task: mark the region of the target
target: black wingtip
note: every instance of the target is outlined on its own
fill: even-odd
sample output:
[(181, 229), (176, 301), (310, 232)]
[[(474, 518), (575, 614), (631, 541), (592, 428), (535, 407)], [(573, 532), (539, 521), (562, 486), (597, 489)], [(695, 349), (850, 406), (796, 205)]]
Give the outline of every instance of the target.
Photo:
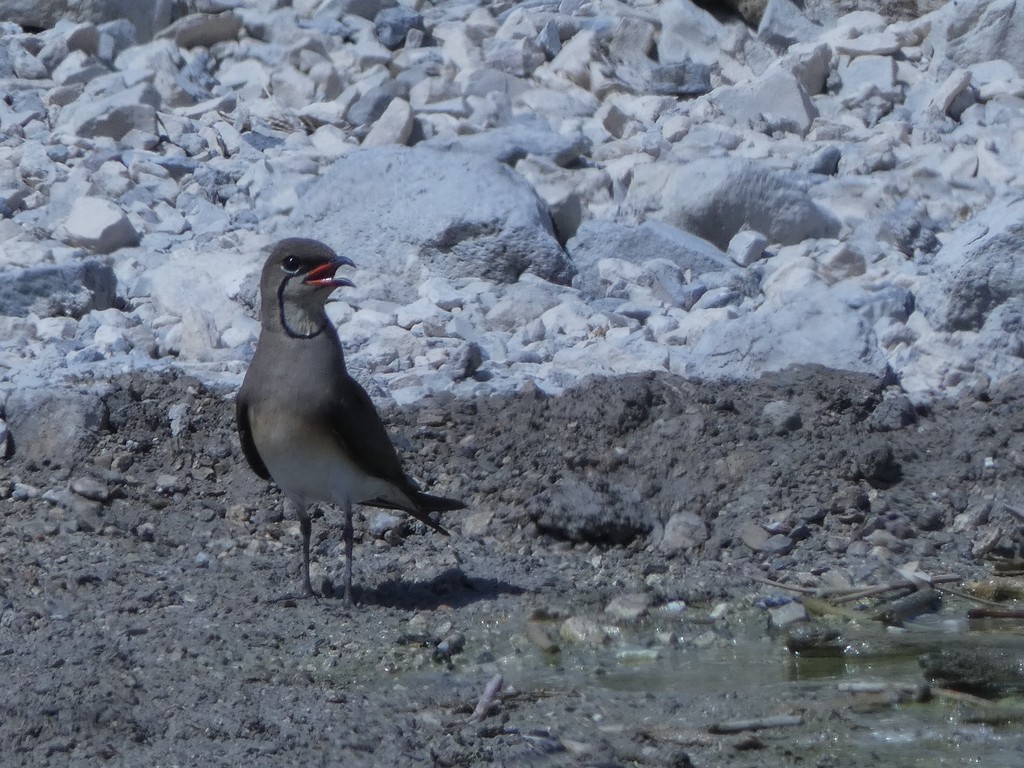
[(423, 511), (432, 512), (440, 512), (461, 510), (466, 508), (466, 504), (460, 500), (450, 498), (435, 496), (424, 493), (419, 493), (416, 500)]

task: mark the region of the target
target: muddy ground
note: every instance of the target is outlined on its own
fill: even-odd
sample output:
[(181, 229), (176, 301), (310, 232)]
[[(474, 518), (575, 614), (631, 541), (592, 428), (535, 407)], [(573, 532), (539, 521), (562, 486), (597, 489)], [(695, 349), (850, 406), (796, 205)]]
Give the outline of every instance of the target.
[[(450, 540), (411, 520), (365, 508), (357, 523), (355, 609), (334, 598), (288, 599), (299, 588), (299, 532), (277, 493), (249, 472), (235, 439), (231, 398), (175, 373), (132, 375), (93, 386), (95, 415), (73, 428), (44, 403), (30, 413), (8, 413), (16, 451), (0, 468), (0, 676), (0, 752), (3, 765), (468, 766), (643, 766), (864, 765), (835, 747), (854, 732), (875, 727), (820, 688), (777, 687), (758, 692), (730, 674), (700, 692), (649, 682), (644, 659), (681, 669), (704, 662), (700, 651), (727, 652), (759, 598), (780, 593), (754, 578), (813, 586), (886, 583), (897, 566), (916, 559), (925, 571), (980, 579), (991, 573), (989, 559), (1019, 554), (1024, 456), (1024, 388), (1015, 380), (951, 403), (916, 408), (893, 387), (862, 377), (804, 368), (741, 384), (699, 384), (663, 375), (596, 381), (559, 398), (534, 392), (467, 402), (440, 399), (386, 415), (411, 473), (436, 492), (466, 499), (469, 510), (444, 516)], [(344, 571), (339, 514), (327, 508), (314, 522), (314, 582), (330, 594)], [(708, 727), (728, 719), (802, 714), (803, 726), (721, 736)], [(482, 718), (469, 722), (485, 685), (499, 671), (504, 686)], [(761, 632), (766, 660), (785, 656), (781, 636)], [(888, 765), (882, 750), (871, 764)]]

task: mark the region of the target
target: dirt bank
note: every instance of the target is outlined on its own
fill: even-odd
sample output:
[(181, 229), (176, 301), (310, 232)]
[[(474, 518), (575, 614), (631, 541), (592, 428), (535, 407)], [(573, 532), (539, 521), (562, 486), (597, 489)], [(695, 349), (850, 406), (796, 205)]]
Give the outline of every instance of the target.
[[(469, 511), (443, 521), (454, 535), (448, 541), (415, 522), (367, 509), (358, 524), (355, 569), (359, 607), (349, 611), (337, 600), (279, 600), (298, 588), (298, 524), (284, 516), (280, 497), (249, 472), (235, 443), (231, 399), (176, 374), (130, 376), (94, 387), (103, 412), (49, 452), (34, 455), (14, 431), (18, 451), (0, 467), (0, 663), (6, 694), (0, 706), (0, 744), (6, 765), (677, 765), (855, 765), (829, 753), (837, 733), (856, 726), (831, 718), (820, 693), (787, 689), (766, 700), (727, 676), (703, 695), (656, 686), (607, 686), (608, 657), (693, 664), (692, 648), (727, 648), (739, 627), (706, 616), (720, 600), (738, 609), (763, 592), (752, 576), (805, 584), (885, 582), (896, 566), (917, 559), (925, 571), (984, 576), (987, 556), (1016, 554), (1021, 522), (1005, 508), (1023, 499), (1024, 413), (1020, 380), (921, 411), (878, 381), (805, 368), (742, 384), (698, 384), (663, 375), (596, 381), (558, 399), (534, 394), (474, 401), (438, 400), (387, 415), (412, 473), (438, 492), (467, 499)], [(716, 720), (799, 711), (807, 720), (799, 737), (762, 737), (751, 754), (740, 737), (708, 735), (706, 726)], [(314, 583), (338, 581), (343, 568), (339, 516), (329, 508), (314, 523)], [(486, 682), (498, 671), (506, 678), (494, 708), (478, 723), (467, 723)], [(43, 413), (24, 419), (7, 414), (23, 435), (54, 434)], [(603, 610), (616, 599), (640, 601), (639, 619)], [(561, 631), (571, 618), (603, 635), (573, 637)], [(765, 655), (778, 657), (779, 642), (765, 640)]]

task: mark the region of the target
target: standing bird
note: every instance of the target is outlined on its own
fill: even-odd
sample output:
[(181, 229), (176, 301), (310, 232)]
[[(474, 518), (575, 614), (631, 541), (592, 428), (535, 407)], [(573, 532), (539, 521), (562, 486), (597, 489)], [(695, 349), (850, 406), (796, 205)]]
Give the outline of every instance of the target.
[(273, 480), (298, 507), (303, 557), (303, 586), (306, 594), (315, 595), (309, 576), (311, 521), (306, 505), (318, 501), (341, 505), (345, 513), (344, 539), (346, 555), (345, 602), (352, 604), (353, 505), (357, 503), (405, 511), (437, 531), (449, 535), (427, 513), (465, 508), (461, 501), (424, 494), (405, 473), (383, 423), (365, 390), (348, 374), (338, 333), (326, 315), (325, 303), (333, 289), (354, 284), (336, 273), (339, 268), (355, 264), (320, 242), (304, 238), (289, 238), (277, 243), (264, 265), (261, 276), (261, 331), (253, 358), (236, 399), (236, 421), (242, 448), (250, 467), (263, 479)]

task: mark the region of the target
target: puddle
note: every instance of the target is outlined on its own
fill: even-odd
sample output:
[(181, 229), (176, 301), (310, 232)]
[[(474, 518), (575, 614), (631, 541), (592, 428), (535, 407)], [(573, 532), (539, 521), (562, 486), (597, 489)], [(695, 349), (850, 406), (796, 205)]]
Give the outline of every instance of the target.
[[(760, 718), (787, 712), (805, 712), (805, 723), (797, 727), (762, 729), (756, 735), (763, 741), (785, 741), (811, 761), (826, 760), (822, 765), (915, 767), (919, 766), (976, 765), (988, 768), (1018, 768), (1024, 764), (1024, 729), (1019, 721), (1003, 724), (977, 723), (978, 705), (937, 695), (924, 702), (915, 702), (913, 691), (927, 686), (918, 661), (920, 654), (947, 645), (964, 647), (1008, 637), (990, 625), (972, 625), (972, 631), (935, 631), (927, 625), (893, 633), (873, 625), (848, 630), (852, 638), (846, 654), (835, 657), (799, 657), (786, 651), (782, 637), (766, 637), (762, 621), (729, 623), (730, 636), (703, 647), (617, 645), (587, 652), (568, 647), (551, 657), (537, 651), (500, 659), (496, 667), (520, 690), (598, 690), (636, 702), (634, 694), (644, 694), (656, 712), (659, 694), (671, 698), (674, 713), (680, 696), (694, 704), (683, 714), (673, 714), (672, 722), (705, 731), (717, 719), (722, 699), (729, 701), (723, 717)], [(882, 690), (844, 691), (847, 684), (876, 685)], [(905, 694), (897, 704), (895, 689)]]

